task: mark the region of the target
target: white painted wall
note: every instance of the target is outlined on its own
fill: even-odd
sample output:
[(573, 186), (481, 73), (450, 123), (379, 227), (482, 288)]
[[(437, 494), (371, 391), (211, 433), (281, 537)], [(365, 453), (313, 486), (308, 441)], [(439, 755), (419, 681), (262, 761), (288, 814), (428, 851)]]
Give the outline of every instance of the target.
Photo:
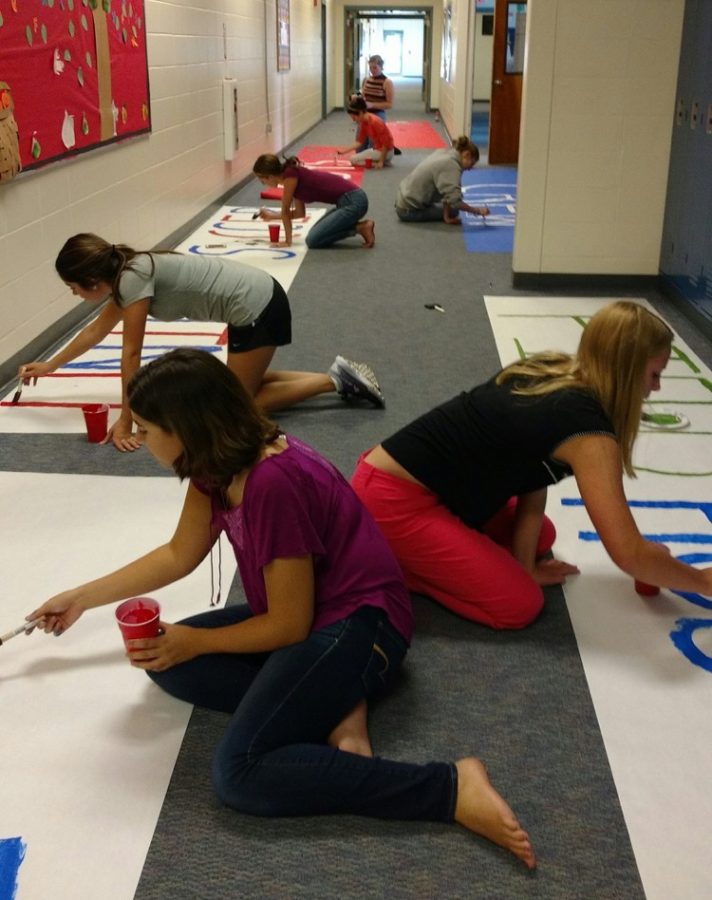
[(440, 112), (442, 120), (449, 134), (454, 137), (464, 134), (469, 135), (471, 126), (471, 108), (474, 61), (473, 56), (475, 15), (472, 0), (451, 0), (452, 12), (452, 51), (451, 82), (440, 78)]
[(477, 13), (475, 19), (473, 89), (472, 100), (489, 102), (491, 91), (493, 52), (493, 35), (482, 35), (482, 27), (483, 13)]
[(518, 178), (519, 182), (513, 265), (515, 273), (539, 273), (656, 275), (658, 270), (684, 2), (680, 0), (533, 0), (529, 5)]
[[(362, 78), (368, 73), (367, 61), (370, 55), (379, 54), (386, 59), (385, 74), (406, 77), (420, 77), (423, 73), (423, 49), (424, 27), (423, 20), (394, 17), (385, 19), (375, 18), (371, 20), (372, 32), (368, 37), (368, 46), (364, 48), (361, 64)], [(402, 32), (402, 45), (401, 72), (396, 72), (388, 66), (386, 56), (384, 31), (395, 30)]]
[[(275, 0), (146, 0), (146, 23), (153, 134), (27, 173), (0, 188), (0, 363), (5, 362), (76, 306), (76, 301), (56, 276), (53, 264), (59, 248), (72, 233), (91, 230), (115, 242), (125, 242), (140, 249), (150, 247), (180, 227), (249, 174), (255, 158), (263, 152), (280, 150), (318, 121), (321, 114), (321, 69), (320, 7), (303, 1), (291, 3), (291, 71), (277, 73)], [(226, 76), (238, 79), (239, 149), (230, 164), (223, 161), (222, 80)], [(268, 100), (273, 131), (266, 135)], [(265, 86), (265, 53), (268, 78)]]

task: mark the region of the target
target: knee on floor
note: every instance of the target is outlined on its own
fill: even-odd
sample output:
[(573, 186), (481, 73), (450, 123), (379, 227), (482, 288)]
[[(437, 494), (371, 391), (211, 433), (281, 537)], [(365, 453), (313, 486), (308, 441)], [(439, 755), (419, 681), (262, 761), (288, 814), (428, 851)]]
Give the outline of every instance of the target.
[(219, 800), (228, 807), (247, 813), (260, 814), (259, 810), (253, 809), (252, 794), (247, 780), (249, 767), (246, 756), (232, 757), (226, 760), (216, 751), (212, 766), (212, 781), (214, 789)]
[(492, 617), (491, 627), (501, 630), (511, 630), (524, 628), (531, 624), (541, 613), (544, 602), (542, 590), (538, 585), (533, 584), (531, 590), (524, 591), (515, 598), (509, 598), (509, 602), (505, 602), (491, 611)]

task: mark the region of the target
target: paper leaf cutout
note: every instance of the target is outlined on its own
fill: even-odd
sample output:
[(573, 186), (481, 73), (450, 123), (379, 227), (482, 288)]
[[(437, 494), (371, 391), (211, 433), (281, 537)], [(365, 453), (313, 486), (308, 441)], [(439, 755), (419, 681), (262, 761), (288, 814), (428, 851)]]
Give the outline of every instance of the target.
[(61, 135), (64, 146), (68, 149), (70, 149), (75, 146), (76, 142), (74, 123), (74, 116), (69, 114), (65, 109), (64, 122), (63, 120)]

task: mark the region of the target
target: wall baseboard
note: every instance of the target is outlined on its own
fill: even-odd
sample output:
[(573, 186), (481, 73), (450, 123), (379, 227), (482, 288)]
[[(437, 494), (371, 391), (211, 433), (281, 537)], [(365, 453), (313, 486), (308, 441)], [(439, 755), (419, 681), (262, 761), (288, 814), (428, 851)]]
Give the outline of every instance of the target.
[(554, 290), (558, 291), (572, 290), (579, 294), (588, 290), (594, 290), (596, 293), (609, 290), (613, 293), (619, 293), (623, 291), (627, 294), (638, 291), (645, 293), (661, 289), (661, 281), (660, 276), (580, 274), (556, 273), (528, 273), (512, 272), (512, 283), (515, 288), (527, 290)]

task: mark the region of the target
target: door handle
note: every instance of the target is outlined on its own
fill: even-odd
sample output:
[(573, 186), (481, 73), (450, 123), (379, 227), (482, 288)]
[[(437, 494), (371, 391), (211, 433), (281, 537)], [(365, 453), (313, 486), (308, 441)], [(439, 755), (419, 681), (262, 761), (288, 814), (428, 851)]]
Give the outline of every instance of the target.
[(501, 86), (503, 84), (503, 80), (499, 79), (495, 79), (493, 83), (497, 86)]

